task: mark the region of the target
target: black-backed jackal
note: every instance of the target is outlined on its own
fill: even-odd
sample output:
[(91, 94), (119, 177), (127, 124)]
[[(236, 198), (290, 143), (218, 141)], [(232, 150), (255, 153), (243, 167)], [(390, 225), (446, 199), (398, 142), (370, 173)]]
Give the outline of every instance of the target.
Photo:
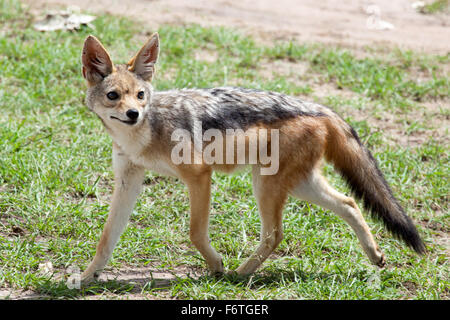
[(345, 220), (355, 232), (365, 253), (373, 264), (383, 267), (385, 259), (354, 200), (334, 190), (321, 175), (320, 166), (322, 157), (332, 163), (348, 184), (357, 198), (362, 199), (365, 208), (375, 217), (383, 221), (387, 229), (419, 253), (425, 253), (425, 247), (413, 223), (396, 200), (371, 154), (360, 141), (355, 131), (340, 117), (330, 109), (318, 104), (306, 102), (283, 94), (250, 89), (224, 87), (209, 89), (189, 89), (154, 92), (151, 82), (159, 52), (159, 36), (155, 33), (128, 64), (114, 65), (102, 44), (93, 35), (86, 38), (82, 54), (82, 73), (88, 84), (86, 104), (100, 119), (113, 141), (113, 161), (115, 184), (110, 211), (93, 260), (81, 277), (85, 281), (95, 278), (106, 264), (127, 222), (140, 192), (146, 169), (177, 177), (188, 186), (190, 201), (190, 239), (203, 256), (210, 270), (216, 274), (224, 271), (221, 257), (211, 245), (208, 235), (211, 177), (213, 169), (228, 172), (244, 165), (252, 166), (253, 189), (262, 222), (260, 244), (254, 253), (236, 270), (237, 274), (247, 275), (255, 271), (283, 239), (282, 212), (286, 199), (290, 195), (333, 211)]

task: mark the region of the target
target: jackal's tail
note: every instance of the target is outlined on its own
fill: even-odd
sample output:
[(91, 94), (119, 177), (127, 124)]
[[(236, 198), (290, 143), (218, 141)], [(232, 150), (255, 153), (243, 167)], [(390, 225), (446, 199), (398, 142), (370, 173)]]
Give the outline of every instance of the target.
[(391, 190), (378, 167), (376, 161), (370, 152), (361, 142), (354, 129), (349, 126), (345, 122), (338, 125), (335, 123), (330, 123), (328, 141), (325, 155), (327, 160), (331, 162), (346, 181), (357, 198), (362, 200), (366, 209), (371, 212), (372, 216), (382, 221), (390, 232), (396, 237), (402, 240), (418, 253), (423, 254), (425, 251), (425, 246), (413, 222), (406, 214), (403, 209), (393, 195)]

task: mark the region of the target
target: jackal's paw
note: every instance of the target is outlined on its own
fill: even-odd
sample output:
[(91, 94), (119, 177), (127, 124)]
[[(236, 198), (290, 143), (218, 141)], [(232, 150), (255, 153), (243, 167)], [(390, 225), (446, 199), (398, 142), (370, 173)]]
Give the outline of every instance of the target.
[(81, 285), (84, 286), (85, 286), (93, 282), (98, 281), (101, 271), (96, 271), (92, 273), (88, 273), (85, 271), (81, 276)]
[(368, 254), (368, 256), (372, 264), (382, 268), (386, 265), (386, 260), (385, 256), (378, 246), (377, 244)]
[(224, 272), (224, 265), (222, 259), (220, 259), (209, 265), (209, 270), (212, 275), (222, 275)]
[(226, 273), (224, 272), (214, 271), (210, 271), (209, 274), (212, 277), (219, 279), (223, 277)]
[(381, 268), (385, 267), (386, 263), (386, 261), (385, 257), (383, 253), (381, 253), (381, 256), (379, 260), (376, 264), (377, 266)]
[(225, 274), (225, 270), (223, 264), (220, 265), (222, 266), (214, 270), (210, 269), (209, 271), (211, 276), (219, 278), (223, 276)]

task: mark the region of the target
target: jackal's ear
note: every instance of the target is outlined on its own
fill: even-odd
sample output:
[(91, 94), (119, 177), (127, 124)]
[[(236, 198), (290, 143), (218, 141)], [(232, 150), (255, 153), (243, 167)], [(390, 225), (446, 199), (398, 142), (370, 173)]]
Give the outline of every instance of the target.
[(97, 83), (101, 81), (113, 71), (113, 64), (109, 55), (106, 50), (100, 42), (100, 41), (93, 36), (89, 35), (85, 40), (83, 49), (82, 54), (82, 70), (83, 76), (88, 82), (93, 84)]
[(159, 37), (158, 33), (154, 33), (147, 42), (140, 50), (128, 63), (128, 70), (135, 73), (141, 77), (146, 81), (151, 81), (153, 76), (155, 72), (155, 65), (157, 61), (159, 53)]

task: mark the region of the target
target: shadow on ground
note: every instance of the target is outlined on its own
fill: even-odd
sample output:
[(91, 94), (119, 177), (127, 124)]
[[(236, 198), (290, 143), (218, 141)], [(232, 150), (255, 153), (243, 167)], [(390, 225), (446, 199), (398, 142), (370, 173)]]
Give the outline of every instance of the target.
[(65, 281), (47, 280), (42, 282), (39, 286), (35, 287), (32, 295), (24, 296), (18, 299), (126, 299), (177, 299), (170, 294), (172, 288), (186, 282), (191, 286), (197, 284), (216, 282), (224, 282), (230, 285), (243, 286), (254, 289), (273, 286), (286, 281), (297, 281), (306, 282), (331, 280), (335, 282), (343, 282), (350, 277), (365, 281), (369, 274), (364, 271), (344, 275), (332, 272), (307, 272), (300, 270), (282, 270), (276, 269), (244, 277), (233, 274), (211, 275), (205, 274), (205, 270), (186, 269), (184, 274), (179, 271), (168, 271), (140, 268), (130, 268), (116, 273), (106, 271), (99, 280), (77, 289), (69, 289)]

